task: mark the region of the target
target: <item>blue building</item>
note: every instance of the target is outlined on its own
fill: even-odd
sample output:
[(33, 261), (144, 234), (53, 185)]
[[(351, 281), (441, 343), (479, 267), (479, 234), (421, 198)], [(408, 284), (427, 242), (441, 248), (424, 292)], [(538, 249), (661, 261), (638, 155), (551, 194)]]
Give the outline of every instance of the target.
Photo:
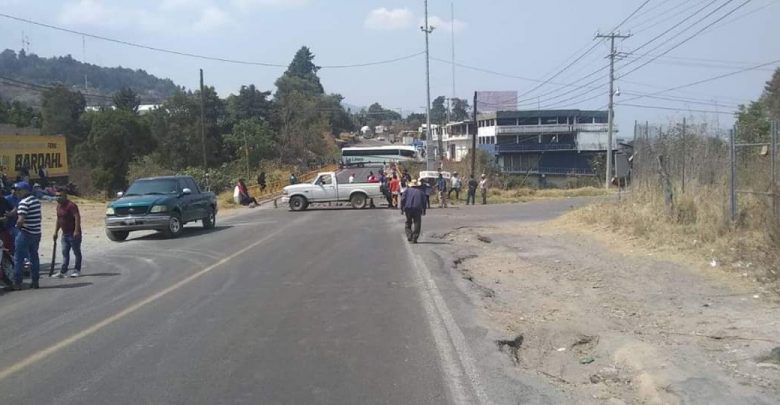
[[(593, 165), (594, 158), (605, 156), (607, 150), (608, 128), (608, 111), (562, 110), (535, 110), (533, 111), (501, 111), (483, 114), (478, 117), (478, 146), (494, 155), (497, 163), (503, 172), (544, 176), (549, 179), (556, 177), (577, 176), (595, 176)], [(613, 151), (619, 142), (616, 127), (613, 139)]]

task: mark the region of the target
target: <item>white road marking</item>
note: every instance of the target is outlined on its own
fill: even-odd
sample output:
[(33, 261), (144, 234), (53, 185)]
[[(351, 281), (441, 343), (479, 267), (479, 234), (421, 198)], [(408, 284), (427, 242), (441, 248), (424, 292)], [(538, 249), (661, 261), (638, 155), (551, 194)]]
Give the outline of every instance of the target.
[(251, 250), (285, 230), (300, 220), (293, 220), (286, 225), (268, 234), (262, 238), (207, 267), (158, 292), (87, 328), (27, 357), (4, 369), (0, 370), (0, 381), (4, 380), (14, 374), (87, 337), (94, 334), (104, 328), (115, 323), (136, 311), (210, 272), (216, 269), (235, 258)]
[[(420, 257), (414, 253), (404, 237), (404, 242), (408, 256), (416, 271), (416, 275), (420, 282), (418, 288), (423, 304), (442, 363), (454, 401), (458, 404), (473, 404), (475, 399), (477, 403), (487, 405), (492, 403), (480, 383), (479, 374), (464, 335), (455, 321), (435, 283), (428, 268)], [(465, 385), (465, 381), (469, 382), (476, 398), (471, 398)]]

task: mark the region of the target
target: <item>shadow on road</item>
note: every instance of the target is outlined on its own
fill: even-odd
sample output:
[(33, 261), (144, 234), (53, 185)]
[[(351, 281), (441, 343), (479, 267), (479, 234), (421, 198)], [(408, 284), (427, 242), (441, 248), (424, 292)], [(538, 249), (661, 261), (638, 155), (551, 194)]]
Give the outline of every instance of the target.
[(119, 276), (122, 274), (120, 273), (89, 273), (87, 274), (82, 274), (81, 277), (106, 277)]
[[(205, 234), (217, 233), (234, 227), (230, 225), (217, 225), (216, 227), (210, 230), (192, 227), (192, 228), (184, 227), (182, 234), (174, 239), (184, 239), (201, 236)], [(157, 232), (150, 234), (141, 236), (136, 238), (129, 239), (125, 242), (153, 240), (165, 240), (169, 239), (161, 232)]]
[(69, 289), (76, 288), (85, 287), (93, 285), (93, 283), (89, 282), (81, 282), (79, 283), (65, 284), (49, 286), (41, 286), (40, 289)]
[(442, 242), (424, 241), (418, 241), (418, 244), (425, 245), (450, 245), (450, 243), (446, 242)]

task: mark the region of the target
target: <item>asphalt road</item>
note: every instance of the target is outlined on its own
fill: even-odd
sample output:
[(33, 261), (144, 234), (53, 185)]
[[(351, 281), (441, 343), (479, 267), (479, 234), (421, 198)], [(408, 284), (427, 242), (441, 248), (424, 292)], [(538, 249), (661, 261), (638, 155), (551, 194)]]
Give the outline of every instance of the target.
[[(533, 380), (520, 383), (503, 379), (492, 361), (493, 343), (482, 341), (479, 330), (470, 326), (468, 304), (430, 257), (435, 244), (408, 245), (402, 235), (401, 215), (392, 210), (325, 209), (294, 213), (281, 209), (258, 209), (227, 219), (210, 232), (188, 227), (182, 238), (168, 241), (154, 234), (134, 239), (102, 252), (87, 251), (83, 278), (67, 280), (42, 279), (42, 289), (0, 294), (0, 403), (26, 404), (251, 403), (413, 404), (472, 403), (560, 402), (553, 390)], [(461, 222), (551, 217), (567, 209), (571, 202), (462, 208), (432, 210), (426, 218), (422, 243), (428, 232), (449, 228)]]

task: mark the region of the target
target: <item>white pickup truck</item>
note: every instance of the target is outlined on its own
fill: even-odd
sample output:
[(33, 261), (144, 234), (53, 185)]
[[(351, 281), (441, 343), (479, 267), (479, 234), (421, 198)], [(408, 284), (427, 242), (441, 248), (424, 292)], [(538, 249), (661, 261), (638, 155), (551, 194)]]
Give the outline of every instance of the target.
[(379, 183), (339, 183), (335, 172), (321, 172), (312, 183), (291, 185), (284, 187), (283, 192), (282, 203), (289, 203), (290, 209), (294, 211), (301, 211), (306, 209), (310, 203), (335, 202), (350, 202), (353, 208), (361, 209), (366, 207), (370, 199), (384, 199)]

